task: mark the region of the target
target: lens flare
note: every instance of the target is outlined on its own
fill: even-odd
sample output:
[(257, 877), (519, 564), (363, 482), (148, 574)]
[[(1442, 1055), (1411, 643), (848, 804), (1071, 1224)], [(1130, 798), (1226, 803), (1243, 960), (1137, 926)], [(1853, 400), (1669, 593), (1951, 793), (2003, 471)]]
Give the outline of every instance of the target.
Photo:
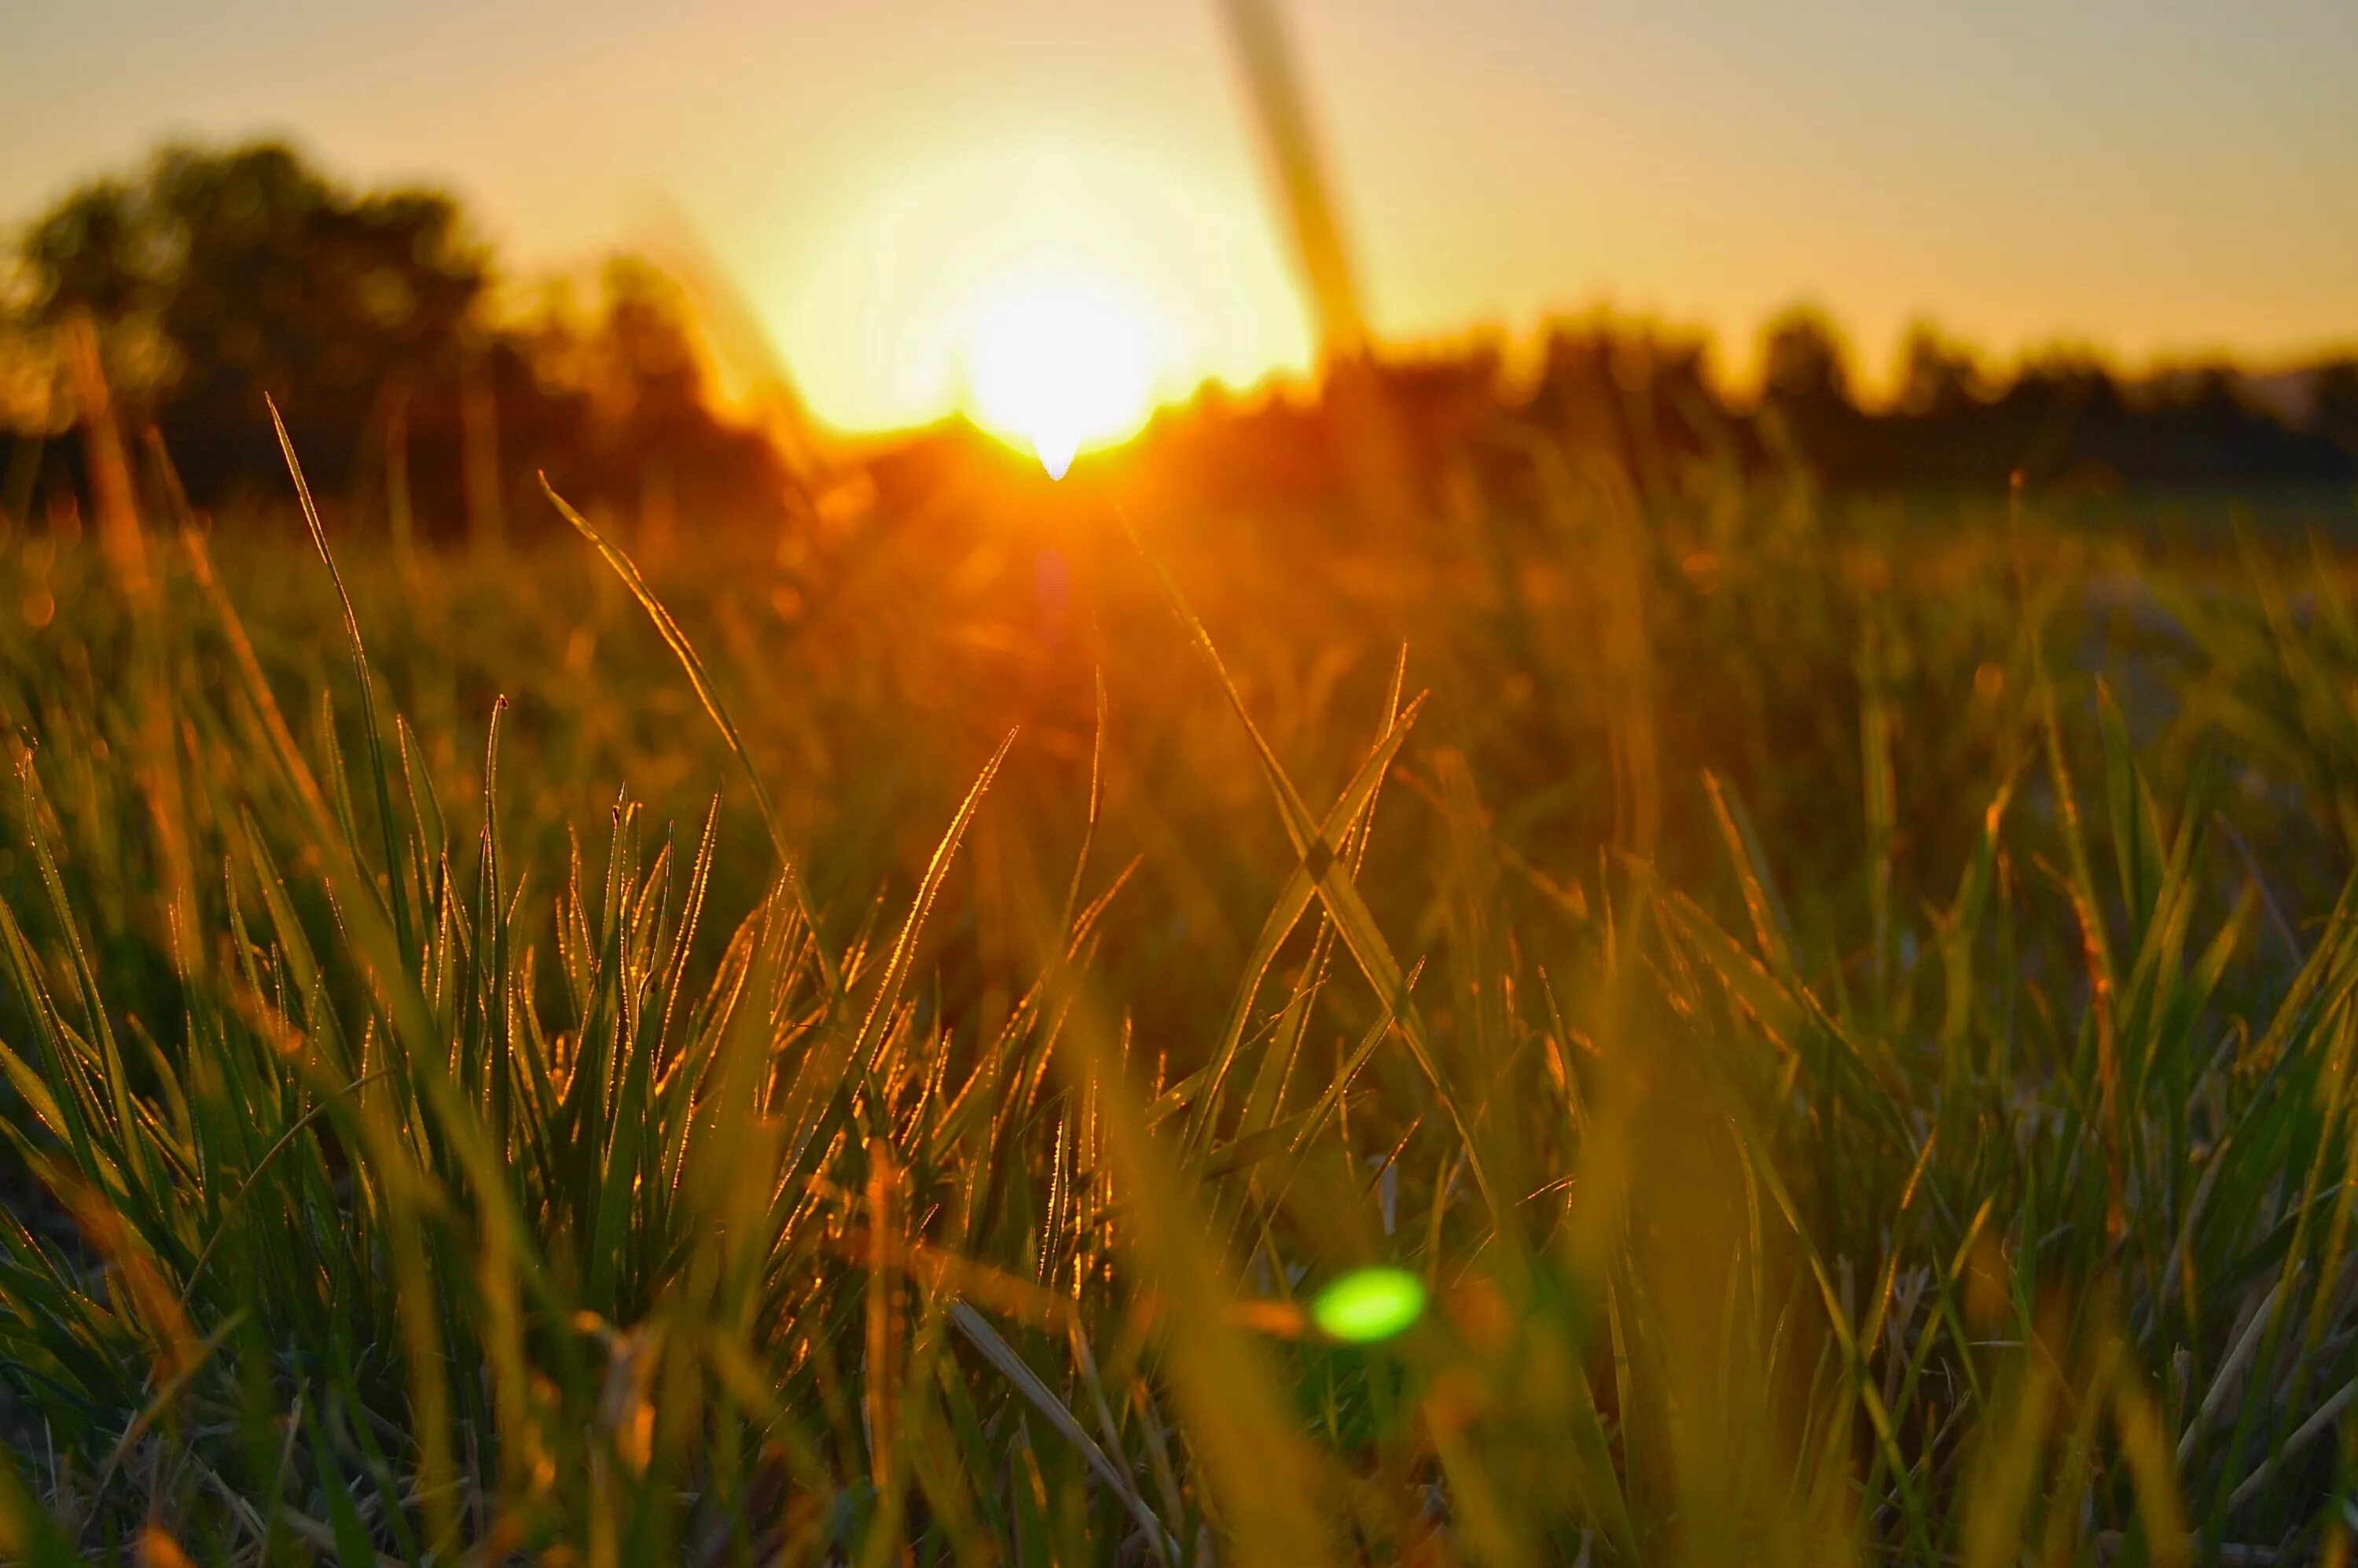
[(1158, 360), (1153, 315), (1141, 300), (1099, 276), (1069, 269), (1041, 270), (992, 286), (979, 296), (971, 310), (965, 345), (971, 410), (979, 423), (998, 435), (1030, 444), (1051, 478), (1062, 479), (1080, 450), (1120, 440), (1138, 430), (1151, 410)]
[(1311, 1317), (1320, 1331), (1334, 1339), (1356, 1343), (1372, 1343), (1390, 1338), (1408, 1329), (1424, 1314), (1428, 1294), (1419, 1277), (1399, 1268), (1380, 1267), (1354, 1271), (1333, 1281), (1314, 1300)]

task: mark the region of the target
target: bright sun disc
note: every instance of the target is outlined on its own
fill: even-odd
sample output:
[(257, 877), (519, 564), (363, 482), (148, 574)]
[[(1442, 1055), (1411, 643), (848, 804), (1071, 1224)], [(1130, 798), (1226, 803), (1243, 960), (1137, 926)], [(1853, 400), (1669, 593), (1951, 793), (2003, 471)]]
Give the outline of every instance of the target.
[(1080, 449), (1121, 439), (1137, 431), (1152, 408), (1156, 357), (1152, 319), (1141, 301), (1101, 278), (1058, 270), (1032, 274), (982, 292), (971, 312), (965, 343), (969, 392), (976, 418), (997, 434), (1030, 443), (1050, 477), (1061, 480)]

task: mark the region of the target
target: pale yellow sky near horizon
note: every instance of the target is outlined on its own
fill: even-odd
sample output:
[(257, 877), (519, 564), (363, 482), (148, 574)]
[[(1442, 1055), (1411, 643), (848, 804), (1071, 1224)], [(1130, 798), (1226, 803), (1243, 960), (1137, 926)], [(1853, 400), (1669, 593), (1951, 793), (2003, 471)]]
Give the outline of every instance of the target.
[[(2069, 340), (2142, 362), (2227, 351), (2262, 362), (2358, 341), (2358, 6), (2346, 0), (2257, 0), (2237, 6), (2097, 0), (2072, 5), (1675, 0), (1613, 8), (1525, 0), (1293, 0), (1291, 20), (1375, 329), (1395, 341), (1532, 330), (1549, 317), (1607, 306), (1712, 331), (1739, 371), (1762, 319), (1800, 299), (1831, 310), (1877, 373), (1909, 320), (1926, 316), (1997, 356)], [(1045, 265), (1086, 270), (1149, 303), (1161, 395), (1211, 374), (1239, 383), (1305, 361), (1308, 340), (1212, 0), (878, 0), (862, 6), (680, 0), (658, 12), (601, 1), (295, 5), (290, 0), (21, 0), (0, 16), (0, 57), (18, 68), (0, 103), (0, 220), (26, 218), (81, 178), (135, 166), (160, 138), (290, 135), (350, 179), (423, 178), (458, 190), (513, 263), (535, 268), (655, 238), (651, 213), (677, 211), (754, 307), (817, 413), (841, 428), (891, 427), (938, 416), (964, 396), (962, 319), (975, 297)]]

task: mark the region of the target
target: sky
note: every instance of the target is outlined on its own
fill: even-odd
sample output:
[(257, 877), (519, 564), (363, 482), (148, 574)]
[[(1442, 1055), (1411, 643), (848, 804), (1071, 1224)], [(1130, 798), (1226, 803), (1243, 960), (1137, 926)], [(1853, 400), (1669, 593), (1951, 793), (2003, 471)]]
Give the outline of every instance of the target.
[[(2001, 356), (2065, 341), (2145, 362), (2227, 351), (2265, 363), (2358, 341), (2358, 11), (2352, 0), (1985, 0), (1974, 5), (1897, 1), (1291, 0), (1285, 7), (1373, 329), (1388, 341), (1435, 342), (1486, 330), (1529, 335), (1550, 318), (1606, 306), (1717, 333), (1724, 364), (1740, 376), (1762, 319), (1800, 300), (1824, 307), (1847, 329), (1871, 379), (1919, 317)], [(352, 181), (427, 180), (460, 192), (513, 265), (557, 268), (690, 230), (754, 308), (816, 412), (843, 429), (918, 423), (972, 398), (977, 312), (1055, 276), (1134, 305), (1156, 396), (1176, 396), (1207, 374), (1238, 384), (1307, 362), (1308, 330), (1215, 0), (763, 0), (570, 1), (0, 0), (0, 222), (27, 219), (81, 178), (135, 167), (160, 139), (288, 135)]]

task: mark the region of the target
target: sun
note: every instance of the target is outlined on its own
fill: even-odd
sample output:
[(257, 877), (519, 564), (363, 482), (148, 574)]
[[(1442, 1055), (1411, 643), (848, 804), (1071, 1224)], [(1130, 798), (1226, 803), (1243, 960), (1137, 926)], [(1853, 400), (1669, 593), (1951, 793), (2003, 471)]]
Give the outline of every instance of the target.
[(1136, 432), (1152, 410), (1161, 354), (1156, 314), (1145, 298), (1103, 276), (1067, 266), (1034, 266), (980, 287), (967, 315), (964, 346), (969, 405), (979, 423), (1001, 437), (1029, 444), (1052, 479), (1062, 479), (1080, 450), (1119, 441)]

